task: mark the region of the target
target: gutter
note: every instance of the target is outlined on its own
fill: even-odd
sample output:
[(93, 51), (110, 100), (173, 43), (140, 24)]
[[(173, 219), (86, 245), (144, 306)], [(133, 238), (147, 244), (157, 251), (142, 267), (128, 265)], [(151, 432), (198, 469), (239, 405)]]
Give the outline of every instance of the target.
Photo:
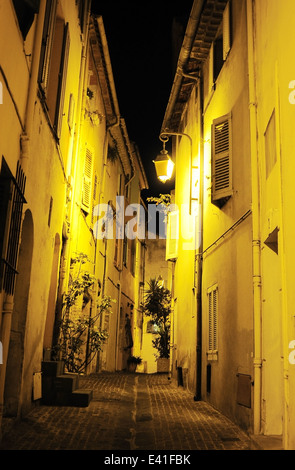
[(94, 20), (96, 22), (102, 45), (106, 71), (109, 84), (112, 103), (116, 120), (112, 125), (107, 126), (107, 131), (110, 131), (115, 128), (120, 127), (122, 135), (125, 140), (125, 144), (127, 149), (132, 170), (132, 175), (136, 174), (135, 173), (134, 164), (128, 136), (125, 122), (120, 115), (120, 113), (117, 95), (114, 79), (112, 66), (109, 51), (107, 39), (102, 16), (94, 16)]
[(115, 125), (119, 125), (120, 118), (120, 114), (117, 96), (113, 75), (113, 72), (111, 62), (108, 45), (102, 16), (96, 16), (95, 18), (98, 28), (101, 40), (106, 68), (108, 78), (110, 87), (111, 95), (113, 100), (114, 112), (117, 120)]
[(181, 87), (183, 77), (187, 77), (193, 79), (197, 77), (189, 75), (184, 72), (187, 63), (192, 49), (195, 37), (199, 23), (205, 0), (195, 0), (191, 11), (185, 35), (179, 56), (176, 71), (176, 73), (173, 84), (172, 89), (166, 110), (162, 127), (162, 132), (169, 128), (169, 123), (174, 107), (177, 98)]

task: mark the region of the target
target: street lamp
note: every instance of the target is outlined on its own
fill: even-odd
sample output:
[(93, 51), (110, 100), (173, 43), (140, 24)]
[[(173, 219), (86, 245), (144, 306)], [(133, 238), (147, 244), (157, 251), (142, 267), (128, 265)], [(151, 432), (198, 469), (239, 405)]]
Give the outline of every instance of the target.
[(164, 137), (160, 136), (160, 139), (163, 143), (163, 148), (160, 153), (154, 161), (157, 177), (161, 182), (165, 183), (166, 181), (171, 179), (173, 172), (174, 167), (174, 163), (169, 155), (167, 150), (165, 149), (165, 145), (168, 140), (169, 140), (168, 137)]
[(189, 139), (190, 147), (190, 165), (189, 172), (190, 202), (190, 214), (194, 211), (194, 207), (198, 200), (198, 196), (196, 191), (198, 180), (198, 166), (193, 166), (193, 152), (192, 139), (189, 134), (178, 132), (172, 132), (163, 130), (158, 138), (163, 142), (163, 148), (160, 154), (154, 161), (158, 179), (163, 182), (165, 182), (171, 178), (174, 168), (174, 164), (165, 148), (165, 143), (169, 140), (169, 136), (183, 136)]

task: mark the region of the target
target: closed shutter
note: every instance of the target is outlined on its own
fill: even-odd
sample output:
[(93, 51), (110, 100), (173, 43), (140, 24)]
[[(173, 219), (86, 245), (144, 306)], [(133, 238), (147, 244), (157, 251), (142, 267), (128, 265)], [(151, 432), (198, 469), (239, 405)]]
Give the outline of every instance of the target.
[(84, 173), (83, 177), (82, 200), (82, 207), (88, 214), (90, 208), (91, 202), (91, 198), (92, 178), (93, 156), (93, 155), (92, 151), (88, 148), (86, 148), (85, 154)]
[(64, 28), (64, 32), (62, 50), (59, 75), (58, 78), (58, 86), (56, 107), (54, 127), (58, 138), (60, 138), (63, 113), (65, 93), (66, 80), (67, 76), (68, 62), (70, 42), (69, 31), (69, 24), (67, 23)]
[(232, 147), (231, 124), (231, 115), (226, 115), (214, 121), (212, 128), (212, 202), (227, 198), (232, 195)]
[(230, 2), (228, 2), (225, 8), (223, 15), (223, 60), (225, 61), (227, 57), (231, 47), (231, 31), (230, 10)]
[(167, 222), (167, 226), (166, 249), (166, 260), (174, 259), (178, 257), (179, 235), (179, 211), (172, 211), (168, 213)]
[(39, 69), (38, 81), (45, 95), (47, 90), (49, 76), (50, 66), (50, 60), (52, 49), (54, 33), (56, 12), (57, 4), (57, 0), (47, 0), (46, 7), (42, 40)]
[(94, 221), (94, 209), (96, 205), (97, 200), (98, 186), (98, 179), (97, 174), (94, 175), (93, 190), (93, 194), (92, 198), (93, 202), (93, 207), (91, 219), (91, 222), (93, 225)]
[(212, 43), (211, 46), (209, 54), (209, 71), (208, 69), (209, 78), (208, 83), (209, 81), (209, 88), (208, 90), (210, 94), (213, 89), (214, 85), (214, 43)]
[(218, 341), (217, 343), (218, 335), (217, 327), (218, 325), (218, 290), (217, 286), (216, 286), (208, 290), (208, 352), (216, 352), (218, 348)]

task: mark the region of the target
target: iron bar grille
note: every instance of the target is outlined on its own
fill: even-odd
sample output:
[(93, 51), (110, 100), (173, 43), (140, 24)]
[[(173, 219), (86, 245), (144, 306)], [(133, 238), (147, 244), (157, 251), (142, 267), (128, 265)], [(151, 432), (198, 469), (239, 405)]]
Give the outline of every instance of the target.
[[(1, 270), (3, 274), (2, 280), (3, 278), (2, 289), (8, 294), (13, 295), (14, 291), (17, 269), (18, 252), (20, 236), (22, 216), (23, 204), (27, 202), (24, 197), (26, 178), (22, 169), (18, 161), (16, 175), (15, 179), (11, 174), (10, 181), (10, 186), (12, 206), (9, 229), (9, 234), (6, 253), (6, 256), (2, 258), (2, 265)], [(9, 223), (8, 219), (7, 223)]]

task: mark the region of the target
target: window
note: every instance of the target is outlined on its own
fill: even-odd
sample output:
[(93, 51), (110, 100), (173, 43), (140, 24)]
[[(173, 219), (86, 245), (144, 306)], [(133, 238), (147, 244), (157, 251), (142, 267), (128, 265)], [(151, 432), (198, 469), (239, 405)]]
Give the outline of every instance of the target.
[(25, 40), (28, 33), (33, 23), (34, 19), (34, 15), (39, 12), (39, 8), (40, 0), (13, 0), (13, 3), (17, 18), (18, 18), (19, 27), (22, 34), (23, 39)]
[(91, 213), (91, 223), (93, 226), (94, 222), (94, 211), (98, 201), (98, 177), (96, 173), (94, 174), (93, 185), (92, 204), (93, 209)]
[(223, 13), (223, 61), (225, 61), (230, 51), (231, 47), (231, 13), (230, 2), (228, 2)]
[(82, 189), (82, 209), (88, 214), (90, 210), (91, 204), (92, 177), (93, 169), (93, 155), (92, 151), (88, 148), (86, 148), (85, 151), (84, 170), (83, 174)]
[[(217, 353), (218, 345), (218, 289), (217, 285), (214, 286), (207, 290), (208, 300), (208, 354), (213, 355)], [(208, 358), (212, 359), (215, 357), (211, 356)]]
[(68, 61), (70, 43), (69, 32), (69, 25), (64, 22), (60, 8), (57, 8), (57, 0), (47, 0), (44, 24), (38, 79), (51, 124), (57, 137), (60, 138), (62, 121)]
[(127, 267), (128, 259), (128, 239), (124, 230), (123, 250), (123, 263), (125, 267)]
[(276, 125), (275, 110), (274, 110), (269, 121), (264, 135), (265, 141), (265, 159), (266, 177), (267, 179), (277, 160), (276, 147)]
[(177, 258), (178, 254), (179, 227), (179, 212), (177, 211), (172, 211), (168, 213), (167, 223), (167, 227), (166, 250), (166, 260), (173, 259)]
[(213, 121), (212, 130), (212, 202), (221, 207), (229, 198), (232, 194), (232, 138), (231, 119), (231, 115), (228, 114)]
[(224, 10), (223, 15), (223, 19), (214, 41), (211, 46), (209, 57), (209, 92), (213, 88), (215, 83), (231, 49), (231, 17), (230, 2), (228, 2)]
[(135, 276), (136, 266), (136, 240), (137, 240), (136, 238), (131, 240), (131, 268), (130, 266), (131, 273), (134, 277)]
[(17, 165), (16, 177), (14, 179), (5, 160), (2, 156), (2, 162), (0, 176), (0, 253), (1, 257), (0, 276), (0, 290), (4, 290), (8, 294), (13, 295), (14, 291), (18, 254), (18, 250), (21, 226), (22, 212), (23, 205), (25, 202), (24, 194), (26, 179), (20, 165)]

